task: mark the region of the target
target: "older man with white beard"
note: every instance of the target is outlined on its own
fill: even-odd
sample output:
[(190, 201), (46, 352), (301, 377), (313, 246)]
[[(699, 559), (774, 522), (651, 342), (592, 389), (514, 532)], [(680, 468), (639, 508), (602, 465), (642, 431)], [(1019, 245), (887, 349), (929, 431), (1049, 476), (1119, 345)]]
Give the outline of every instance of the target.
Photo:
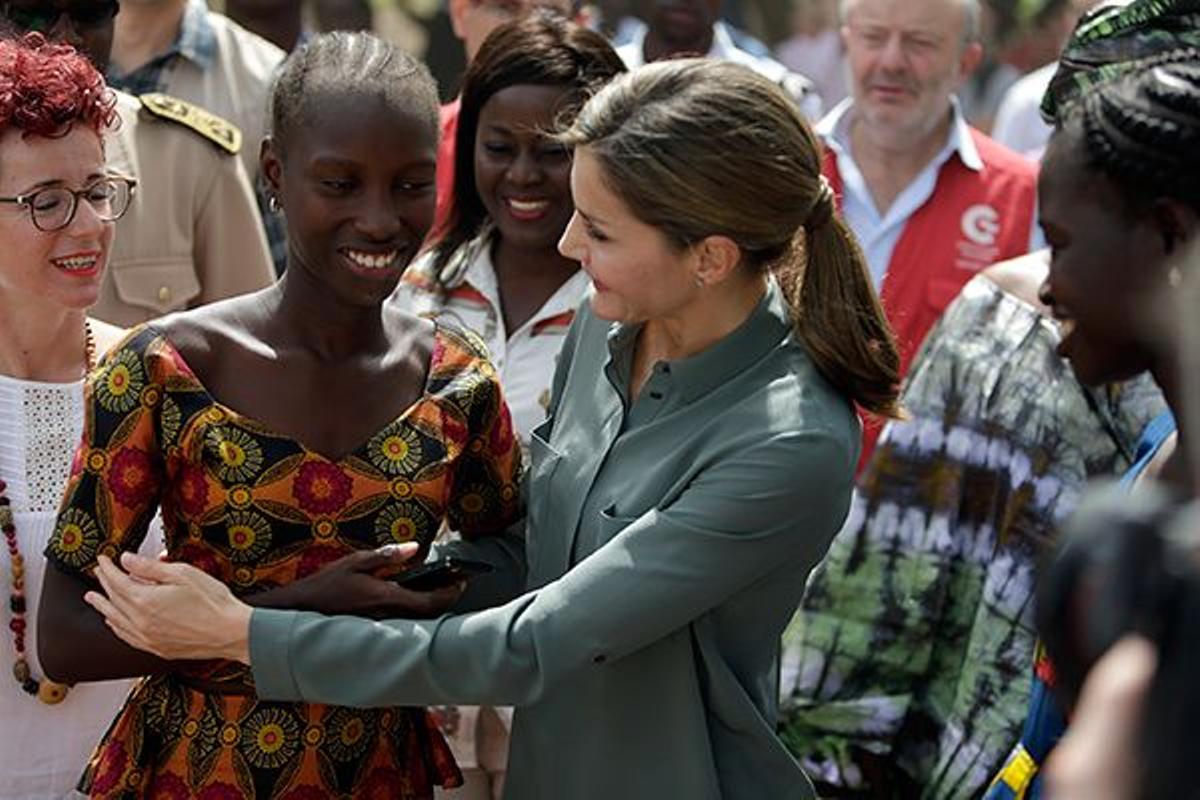
[[(901, 348), (903, 370), (907, 369), (927, 332), (965, 283), (982, 268), (1036, 249), (1042, 242), (1036, 223), (1036, 167), (968, 126), (953, 96), (981, 60), (982, 50), (978, 34), (980, 11), (978, 0), (842, 0), (842, 32), (851, 76), (851, 95), (816, 126), (828, 147), (824, 170), (841, 202), (841, 210), (860, 241)], [(868, 427), (863, 457), (865, 463), (879, 429)]]

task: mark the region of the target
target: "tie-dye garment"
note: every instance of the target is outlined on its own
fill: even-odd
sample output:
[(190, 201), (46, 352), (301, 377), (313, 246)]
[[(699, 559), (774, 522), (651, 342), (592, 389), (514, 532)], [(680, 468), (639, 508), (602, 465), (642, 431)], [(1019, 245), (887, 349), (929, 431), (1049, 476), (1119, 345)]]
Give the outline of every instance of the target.
[(1147, 376), (1108, 393), (1085, 390), (1055, 350), (1059, 337), (1055, 324), (981, 275), (968, 284), (927, 339), (903, 396), (910, 419), (887, 426), (875, 457), (861, 477), (848, 520), (813, 578), (785, 643), (781, 735), (815, 781), (842, 788), (875, 790), (882, 797), (974, 798), (987, 786), (1020, 734), (1027, 708), (1035, 641), (1032, 616), (1033, 568), (1090, 476), (1117, 474), (1129, 466), (1143, 426), (1166, 406)]

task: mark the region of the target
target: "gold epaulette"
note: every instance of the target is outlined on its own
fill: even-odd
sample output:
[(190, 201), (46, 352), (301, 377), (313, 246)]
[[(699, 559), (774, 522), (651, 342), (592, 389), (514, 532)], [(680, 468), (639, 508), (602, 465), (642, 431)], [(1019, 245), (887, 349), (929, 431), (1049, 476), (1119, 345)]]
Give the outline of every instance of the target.
[(153, 115), (178, 123), (196, 132), (230, 154), (236, 155), (241, 150), (242, 140), (242, 133), (236, 125), (198, 106), (164, 93), (151, 93), (138, 96), (142, 106)]

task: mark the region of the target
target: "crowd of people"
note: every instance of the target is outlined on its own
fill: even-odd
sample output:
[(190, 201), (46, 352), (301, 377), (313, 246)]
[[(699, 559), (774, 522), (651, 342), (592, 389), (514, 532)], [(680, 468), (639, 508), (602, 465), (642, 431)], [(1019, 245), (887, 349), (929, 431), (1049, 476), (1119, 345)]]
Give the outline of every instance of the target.
[(450, 0), (445, 9), (467, 65), (449, 103), (421, 58), (371, 31), (373, 4), (179, 0), (13, 0), (0, 6), (0, 584), (6, 591), (0, 653), (13, 674), (0, 694), (0, 798), (383, 798), (491, 800), (886, 798), (1116, 800), (1200, 797), (1191, 769), (1193, 620), (1200, 622), (1200, 463), (1191, 432), (1200, 417), (1199, 186), (1190, 168), (1200, 139), (1200, 0), (795, 0), (795, 34), (770, 51), (721, 0), (649, 0), (633, 5), (547, 0)]

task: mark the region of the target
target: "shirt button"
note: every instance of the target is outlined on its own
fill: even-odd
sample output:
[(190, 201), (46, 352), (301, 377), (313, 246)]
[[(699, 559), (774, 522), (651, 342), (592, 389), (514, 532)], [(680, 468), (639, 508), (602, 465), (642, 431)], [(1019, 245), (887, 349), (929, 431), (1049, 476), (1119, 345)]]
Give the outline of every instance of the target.
[(602, 654), (598, 654), (592, 657), (592, 663), (599, 665), (605, 663), (607, 659), (606, 655)]
[(160, 303), (167, 303), (171, 297), (171, 292), (168, 286), (161, 286), (158, 290), (157, 296)]

